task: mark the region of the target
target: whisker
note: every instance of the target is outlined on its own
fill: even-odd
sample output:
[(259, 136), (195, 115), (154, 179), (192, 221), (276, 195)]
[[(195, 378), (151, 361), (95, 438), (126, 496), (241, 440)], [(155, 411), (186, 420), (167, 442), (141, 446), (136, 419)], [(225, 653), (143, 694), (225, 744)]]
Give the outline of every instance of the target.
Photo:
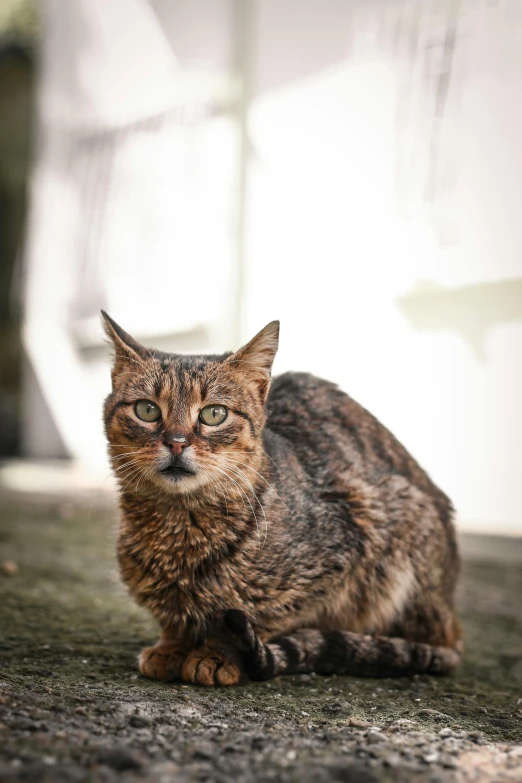
[(122, 493), (125, 492), (128, 487), (139, 473), (140, 473), (140, 468), (134, 468), (131, 472), (131, 473), (124, 477), (119, 477), (121, 481), (127, 481), (127, 483), (121, 489)]
[[(238, 468), (228, 468), (234, 471), (234, 474), (243, 479), (248, 485), (257, 502), (260, 507), (264, 517), (265, 523), (265, 536), (264, 543), (266, 543), (267, 536), (268, 532), (268, 524), (265, 511), (263, 506), (260, 501), (251, 483)], [(229, 460), (225, 460), (228, 464), (229, 464)]]
[[(245, 498), (244, 492), (240, 486), (222, 469), (215, 465), (213, 465), (214, 469), (218, 470), (235, 485), (238, 489), (239, 490), (244, 507), (246, 510), (246, 506), (244, 500), (244, 496)], [(230, 501), (230, 496), (228, 496), (228, 497)]]
[(151, 474), (151, 470), (150, 468), (147, 470), (142, 470), (142, 474), (138, 481), (137, 486), (136, 484), (135, 494), (139, 493), (138, 492), (139, 485), (142, 479), (145, 477), (149, 476)]
[(139, 475), (144, 476), (146, 472), (142, 465), (134, 466), (129, 473), (125, 476), (119, 476), (118, 478), (122, 481), (128, 481), (126, 485), (122, 488), (122, 492), (126, 491), (129, 486)]
[(275, 489), (273, 485), (268, 482), (264, 476), (246, 463), (241, 462), (234, 460), (229, 456), (224, 457), (221, 454), (221, 457), (231, 462), (241, 465), (257, 474), (266, 484), (269, 488), (273, 490), (276, 496), (285, 508), (290, 511), (289, 507), (285, 503)]
[[(140, 474), (140, 469), (136, 468), (125, 476), (119, 477), (120, 481), (121, 493), (125, 492), (134, 479)], [(122, 485), (125, 483), (125, 486)]]
[(125, 469), (135, 465), (139, 465), (139, 462), (136, 460), (132, 460), (125, 462), (125, 464), (119, 466), (113, 469), (114, 473), (116, 474), (121, 471), (125, 470)]
[(133, 473), (137, 473), (144, 468), (138, 464), (131, 465), (123, 466), (123, 471), (120, 475), (116, 475), (116, 479), (126, 481)]
[(223, 468), (214, 465), (214, 468), (218, 470), (224, 474), (238, 489), (246, 499), (252, 511), (255, 521), (257, 530), (259, 546), (260, 544), (260, 534), (258, 521), (257, 516), (248, 496), (244, 490), (240, 486)]
[(205, 474), (210, 477), (209, 480), (212, 484), (217, 484), (218, 488), (222, 490), (223, 498), (225, 503), (227, 516), (227, 521), (229, 518), (229, 512), (227, 498), (230, 499), (225, 485), (216, 478), (218, 477), (212, 476), (211, 472), (207, 470), (203, 470)]
[(215, 494), (218, 494), (219, 488), (220, 488), (215, 477), (212, 477), (209, 471), (205, 469), (201, 470), (205, 476), (206, 476), (208, 485), (210, 486)]

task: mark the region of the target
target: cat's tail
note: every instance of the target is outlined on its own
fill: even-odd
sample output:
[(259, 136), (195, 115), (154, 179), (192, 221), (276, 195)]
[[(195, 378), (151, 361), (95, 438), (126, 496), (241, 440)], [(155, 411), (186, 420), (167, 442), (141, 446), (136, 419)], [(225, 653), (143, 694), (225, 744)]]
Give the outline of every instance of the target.
[(289, 635), (275, 638), (266, 643), (261, 642), (244, 613), (239, 610), (229, 610), (225, 615), (225, 623), (237, 646), (243, 652), (243, 663), (250, 678), (254, 680), (265, 680), (279, 675), (301, 673), (333, 674), (375, 677), (391, 677), (424, 673), (440, 675), (449, 674), (460, 662), (460, 652), (453, 648), (413, 642), (400, 638), (377, 637), (343, 631), (322, 632), (314, 629), (302, 629)]

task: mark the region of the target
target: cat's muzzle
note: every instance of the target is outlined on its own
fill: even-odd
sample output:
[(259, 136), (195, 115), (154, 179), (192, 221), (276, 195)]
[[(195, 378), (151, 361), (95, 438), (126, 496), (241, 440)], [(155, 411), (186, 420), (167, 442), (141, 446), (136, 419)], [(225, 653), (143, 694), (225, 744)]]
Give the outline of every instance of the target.
[(192, 476), (196, 474), (196, 470), (190, 465), (182, 453), (181, 455), (171, 457), (169, 464), (160, 470), (160, 474), (174, 481), (179, 481), (188, 476)]

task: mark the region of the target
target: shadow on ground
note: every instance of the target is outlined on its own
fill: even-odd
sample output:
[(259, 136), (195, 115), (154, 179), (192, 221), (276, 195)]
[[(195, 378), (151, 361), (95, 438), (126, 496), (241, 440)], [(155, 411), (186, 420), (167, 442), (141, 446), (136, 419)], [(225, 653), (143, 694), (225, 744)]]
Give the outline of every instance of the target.
[(106, 518), (72, 506), (41, 507), (5, 504), (0, 516), (0, 678), (0, 781), (48, 781), (54, 783), (137, 781), (164, 783), (187, 781), (349, 781), (356, 783), (419, 781), (522, 781), (522, 564), (469, 561), (464, 564), (459, 596), (467, 650), (464, 664), (454, 677), (372, 680), (302, 675), (225, 690), (207, 690), (182, 685), (166, 686), (139, 678), (136, 667), (136, 653), (155, 638), (155, 628), (146, 614), (137, 609), (118, 583), (113, 550), (116, 523), (112, 511)]

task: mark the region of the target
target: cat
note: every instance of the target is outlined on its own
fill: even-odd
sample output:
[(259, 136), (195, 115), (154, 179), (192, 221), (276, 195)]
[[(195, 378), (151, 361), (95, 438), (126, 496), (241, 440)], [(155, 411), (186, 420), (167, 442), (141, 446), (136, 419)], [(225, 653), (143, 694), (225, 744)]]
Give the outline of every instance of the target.
[(111, 392), (104, 403), (104, 420), (110, 458), (119, 487), (121, 518), (117, 552), (121, 575), (134, 600), (149, 609), (162, 630), (157, 644), (140, 652), (138, 669), (146, 677), (166, 681), (180, 680), (201, 685), (233, 685), (243, 681), (299, 672), (379, 676), (449, 673), (459, 662), (462, 650), (460, 626), (454, 610), (454, 592), (459, 566), (451, 503), (398, 441), (377, 419), (333, 384), (309, 374), (291, 371), (271, 380), (271, 367), (278, 347), (279, 321), (270, 323), (239, 351), (217, 355), (176, 355), (144, 348), (103, 312), (106, 333), (114, 348)]

